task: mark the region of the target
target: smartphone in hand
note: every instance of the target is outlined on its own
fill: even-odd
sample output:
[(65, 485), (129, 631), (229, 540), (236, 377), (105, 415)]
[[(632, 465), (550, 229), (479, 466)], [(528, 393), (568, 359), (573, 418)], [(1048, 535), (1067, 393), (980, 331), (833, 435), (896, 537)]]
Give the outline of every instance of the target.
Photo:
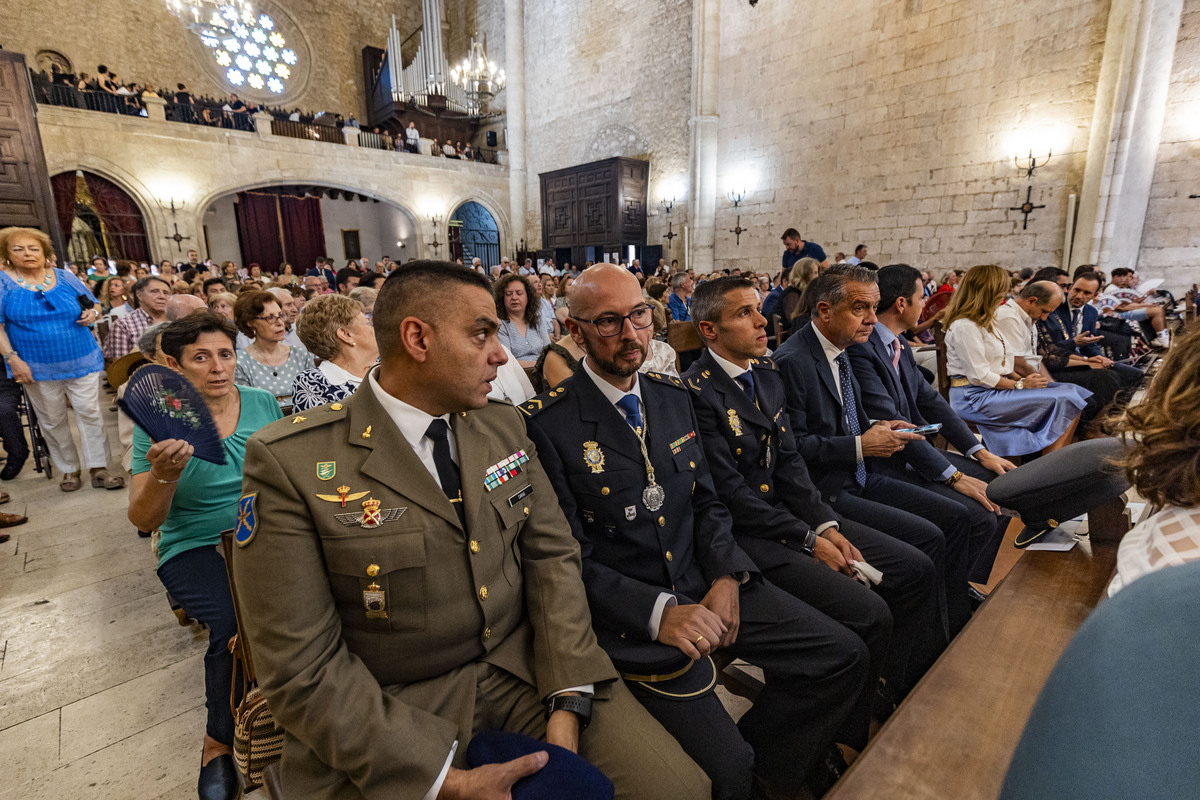
[(935, 423), (919, 427), (899, 429), (897, 430), (900, 432), (914, 433), (925, 436), (939, 432), (942, 427), (942, 423)]

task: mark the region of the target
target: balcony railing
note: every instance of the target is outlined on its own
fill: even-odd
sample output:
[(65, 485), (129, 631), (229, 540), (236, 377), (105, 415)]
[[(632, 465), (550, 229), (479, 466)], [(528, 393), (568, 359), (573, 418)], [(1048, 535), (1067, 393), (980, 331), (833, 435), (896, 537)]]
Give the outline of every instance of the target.
[(30, 71), (36, 101), (43, 104), (134, 116), (145, 116), (145, 108), (139, 97), (131, 94), (115, 94), (100, 90), (80, 90), (76, 88), (74, 76), (62, 76), (62, 81), (52, 81), (43, 74)]
[(345, 144), (345, 138), (340, 129), (331, 125), (298, 122), (289, 120), (271, 119), (271, 131), (273, 135), (313, 141), (320, 141), (337, 144)]

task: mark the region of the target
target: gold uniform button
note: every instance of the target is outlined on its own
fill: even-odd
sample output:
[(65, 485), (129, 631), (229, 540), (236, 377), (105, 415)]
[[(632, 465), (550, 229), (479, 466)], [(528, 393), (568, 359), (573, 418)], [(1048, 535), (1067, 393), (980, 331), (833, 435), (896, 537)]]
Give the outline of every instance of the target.
[(768, 492), (770, 487), (766, 484), (762, 484), (760, 487), (760, 491), (764, 493)]
[(665, 517), (661, 516), (660, 516), (657, 521), (660, 526), (661, 527), (665, 526)]
[(673, 560), (673, 556), (671, 552), (669, 550), (665, 552), (665, 557), (666, 561), (670, 562)]
[(332, 411), (337, 411), (342, 410), (343, 407), (341, 403), (333, 403), (330, 407)]
[(490, 626), (484, 629), (482, 636), (482, 640), (486, 642), (491, 638), (492, 632)]
[(741, 448), (737, 448), (736, 451), (736, 455), (740, 455), (742, 454), (742, 450)]
[(523, 512), (526, 516), (527, 515), (531, 512), (528, 506), (524, 506), (526, 507), (523, 507)]
[(488, 589), (485, 585), (480, 587), (479, 592), (479, 596), (481, 600), (486, 600), (488, 597)]
[(609, 487), (604, 486), (606, 487), (602, 487), (601, 492), (602, 496), (607, 496), (611, 493)]
[(471, 553), (475, 554), (479, 553), (480, 549), (479, 543), (475, 540), (471, 540), (469, 543), (469, 548)]
[(380, 572), (380, 566), (376, 564), (372, 564), (367, 567), (366, 572), (369, 577), (376, 577)]
[(694, 469), (696, 466), (695, 462), (693, 461), (689, 461), (689, 467)]

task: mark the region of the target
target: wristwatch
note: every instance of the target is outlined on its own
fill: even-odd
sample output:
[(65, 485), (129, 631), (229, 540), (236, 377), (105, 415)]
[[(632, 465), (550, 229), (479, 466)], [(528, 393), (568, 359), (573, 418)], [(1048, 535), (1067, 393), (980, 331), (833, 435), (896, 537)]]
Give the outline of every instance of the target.
[(1024, 378), (1022, 377), (1015, 382), (1014, 389), (1021, 390), (1025, 389)]
[(2, 357), (5, 362), (9, 362), (12, 358), (16, 356), (15, 350), (12, 350), (7, 353), (2, 356)]
[(579, 732), (582, 733), (590, 723), (592, 712), (592, 698), (588, 697), (571, 695), (557, 695), (550, 698), (546, 704), (545, 718), (547, 722), (555, 711), (567, 711), (575, 714), (579, 721)]
[(809, 530), (801, 547), (803, 553), (810, 557), (814, 556), (815, 550), (815, 544), (817, 539), (817, 535), (814, 531)]

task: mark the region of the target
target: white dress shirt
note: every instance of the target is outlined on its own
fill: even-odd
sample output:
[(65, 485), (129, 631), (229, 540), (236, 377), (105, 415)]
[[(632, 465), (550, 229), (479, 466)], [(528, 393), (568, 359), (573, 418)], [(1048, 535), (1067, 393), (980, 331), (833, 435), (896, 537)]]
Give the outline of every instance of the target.
[(535, 391), (524, 369), (510, 350), (502, 344), (508, 360), (498, 368), (496, 380), (492, 381), (492, 388), (487, 397), (499, 400), (505, 400), (514, 404), (524, 403), (535, 395)]
[(1030, 366), (1036, 370), (1040, 367), (1041, 358), (1037, 354), (1037, 337), (1036, 324), (1024, 309), (1015, 300), (1011, 300), (999, 308), (996, 313), (995, 326), (1008, 345), (1014, 357), (1018, 356), (1023, 357)]
[(947, 368), (950, 376), (965, 376), (974, 385), (995, 389), (1002, 377), (1013, 372), (1014, 355), (1011, 348), (998, 331), (987, 331), (968, 319), (958, 319), (952, 323), (945, 337), (947, 353)]
[[(822, 334), (817, 325), (813, 324), (812, 329), (816, 335), (832, 371), (835, 385), (838, 389), (838, 395), (844, 408), (844, 399), (841, 394), (841, 377), (840, 366), (837, 360), (843, 351), (833, 344)], [(862, 450), (861, 435), (855, 437), (856, 458), (857, 462), (862, 462), (864, 458)], [(861, 409), (861, 399), (856, 398), (856, 403)]]

